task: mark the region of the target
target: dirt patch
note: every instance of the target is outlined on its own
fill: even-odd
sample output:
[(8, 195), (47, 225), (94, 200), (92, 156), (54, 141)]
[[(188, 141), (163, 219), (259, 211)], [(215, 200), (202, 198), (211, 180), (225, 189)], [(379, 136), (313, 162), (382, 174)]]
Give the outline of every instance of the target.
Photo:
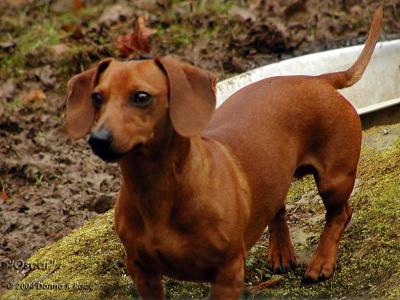
[[(248, 1), (239, 5), (234, 1), (136, 1), (132, 4), (122, 1), (52, 1), (1, 1), (0, 32), (5, 33), (0, 36), (0, 233), (0, 262), (27, 258), (37, 249), (58, 240), (90, 218), (111, 209), (119, 186), (119, 172), (115, 165), (106, 165), (91, 154), (85, 141), (72, 142), (65, 137), (62, 127), (66, 81), (73, 75), (105, 56), (118, 56), (114, 43), (115, 36), (131, 32), (136, 16), (149, 14), (149, 25), (158, 30), (153, 39), (153, 54), (174, 54), (219, 75), (221, 79), (278, 60), (299, 55), (363, 42), (377, 1), (313, 1)], [(384, 5), (385, 15), (383, 40), (399, 37), (399, 3), (391, 2)], [(12, 282), (20, 276), (16, 269), (6, 268), (0, 271), (0, 282)], [(308, 240), (313, 238), (305, 225), (299, 229), (299, 235)], [(254, 273), (261, 280), (267, 278), (264, 272)], [(254, 260), (254, 266), (264, 267), (262, 260)]]

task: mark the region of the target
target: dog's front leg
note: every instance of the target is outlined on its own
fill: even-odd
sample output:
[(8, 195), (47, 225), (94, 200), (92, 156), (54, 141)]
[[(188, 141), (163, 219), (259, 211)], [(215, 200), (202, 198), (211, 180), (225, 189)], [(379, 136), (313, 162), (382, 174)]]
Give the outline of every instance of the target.
[(126, 259), (126, 266), (129, 274), (131, 278), (134, 278), (137, 289), (141, 298), (145, 300), (148, 299), (165, 299), (164, 293), (164, 289), (162, 281), (162, 277), (159, 273), (147, 271), (143, 271), (135, 267), (134, 261), (127, 256)]
[(164, 294), (164, 290), (162, 282), (162, 276), (159, 274), (150, 274), (141, 272), (137, 272), (135, 278), (136, 285), (140, 295), (141, 299), (163, 299), (165, 298)]
[(214, 282), (212, 282), (210, 297), (211, 300), (222, 299), (239, 299), (243, 288), (244, 282), (244, 261), (245, 259), (243, 255), (241, 255), (230, 261), (222, 267), (218, 269)]

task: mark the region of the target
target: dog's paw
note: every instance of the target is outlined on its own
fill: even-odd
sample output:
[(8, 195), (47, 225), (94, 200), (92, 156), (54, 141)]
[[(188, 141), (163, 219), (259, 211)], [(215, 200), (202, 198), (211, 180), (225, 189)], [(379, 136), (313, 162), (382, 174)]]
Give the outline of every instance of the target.
[(308, 267), (303, 277), (302, 282), (304, 284), (310, 284), (319, 282), (324, 281), (332, 277), (336, 267), (335, 262), (330, 259), (323, 258), (319, 257), (315, 257), (312, 261)]
[(294, 250), (291, 244), (290, 246), (285, 247), (281, 247), (278, 249), (270, 249), (269, 253), (268, 254), (268, 262), (269, 266), (274, 273), (281, 274), (286, 273), (293, 269), (297, 266), (297, 262), (294, 251)]

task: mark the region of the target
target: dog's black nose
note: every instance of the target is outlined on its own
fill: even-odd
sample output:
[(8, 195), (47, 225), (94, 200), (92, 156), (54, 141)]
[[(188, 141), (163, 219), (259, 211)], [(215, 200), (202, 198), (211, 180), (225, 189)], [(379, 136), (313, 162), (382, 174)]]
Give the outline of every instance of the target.
[(109, 148), (110, 148), (112, 141), (112, 135), (110, 131), (104, 128), (101, 128), (101, 129), (91, 134), (90, 138), (89, 138), (88, 142), (92, 149), (95, 153), (100, 150), (105, 150)]
[(99, 130), (93, 133), (89, 138), (88, 142), (91, 147), (92, 151), (98, 156), (105, 161), (110, 162), (117, 160), (119, 157), (119, 155), (113, 151), (112, 146), (112, 136), (111, 132), (107, 129), (103, 127)]
[(123, 156), (123, 154), (118, 153), (113, 150), (112, 143), (113, 140), (111, 131), (104, 127), (90, 135), (88, 142), (93, 152), (102, 159), (107, 162), (115, 162)]

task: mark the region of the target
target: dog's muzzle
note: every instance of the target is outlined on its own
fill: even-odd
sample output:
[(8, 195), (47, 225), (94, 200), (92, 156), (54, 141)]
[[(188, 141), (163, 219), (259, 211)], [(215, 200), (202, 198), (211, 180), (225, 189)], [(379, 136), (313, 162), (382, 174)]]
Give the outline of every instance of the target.
[(111, 132), (107, 129), (103, 127), (99, 130), (91, 134), (89, 138), (88, 142), (93, 152), (102, 159), (107, 162), (113, 162), (117, 160), (122, 156), (114, 152), (112, 148), (112, 136)]

